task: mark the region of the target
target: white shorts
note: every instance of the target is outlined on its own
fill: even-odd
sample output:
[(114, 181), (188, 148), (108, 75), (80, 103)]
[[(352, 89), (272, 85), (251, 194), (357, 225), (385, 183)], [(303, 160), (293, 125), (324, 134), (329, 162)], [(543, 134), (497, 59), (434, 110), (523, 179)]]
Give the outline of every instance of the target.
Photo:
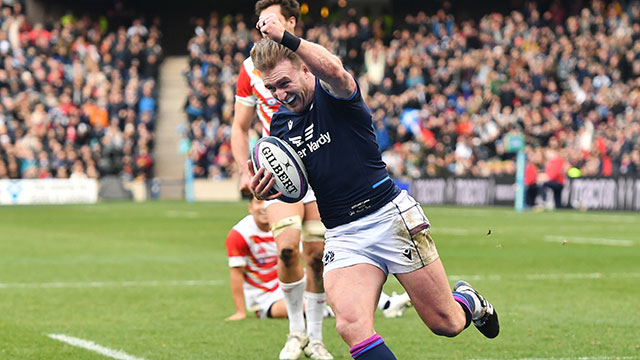
[(244, 289), (246, 307), (248, 311), (256, 313), (256, 316), (262, 319), (267, 318), (268, 311), (275, 302), (285, 299), (283, 293), (279, 286), (276, 290), (269, 292), (255, 288), (251, 289), (249, 292), (247, 288)]
[(438, 259), (437, 249), (430, 235), (430, 224), (421, 207), (404, 189), (396, 198), (375, 212), (357, 220), (327, 230), (325, 237), (325, 243), (323, 261), (325, 274), (331, 270), (361, 264), (371, 264), (381, 269), (385, 274), (408, 273), (423, 267)]
[[(311, 187), (310, 186), (306, 194), (302, 200), (301, 200), (303, 204), (307, 204), (316, 201), (315, 193)], [(270, 205), (274, 203), (286, 203), (282, 201), (277, 199), (273, 199), (275, 200), (265, 200), (265, 209)]]

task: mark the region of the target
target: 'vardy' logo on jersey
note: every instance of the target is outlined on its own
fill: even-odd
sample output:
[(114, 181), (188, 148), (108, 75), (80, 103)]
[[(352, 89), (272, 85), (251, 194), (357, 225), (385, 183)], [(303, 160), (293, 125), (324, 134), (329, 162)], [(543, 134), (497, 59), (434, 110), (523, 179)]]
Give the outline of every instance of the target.
[(298, 155), (303, 158), (309, 154), (314, 152), (322, 146), (331, 143), (331, 138), (328, 131), (320, 135), (319, 139), (306, 143), (304, 148), (301, 148), (297, 150)]
[(297, 153), (302, 158), (315, 151), (322, 146), (331, 142), (331, 138), (329, 132), (322, 133), (317, 140), (313, 140), (313, 135), (314, 125), (310, 124), (304, 131), (304, 141), (301, 136), (290, 137), (289, 140), (298, 148)]
[(331, 139), (328, 131), (327, 133), (320, 134), (320, 138), (318, 140), (314, 141), (310, 141), (310, 142), (306, 144), (307, 148), (312, 152), (313, 152), (321, 147), (320, 146), (327, 144), (331, 142)]
[[(298, 136), (290, 137), (289, 139), (292, 143), (298, 147), (300, 147), (303, 143), (308, 141), (312, 139), (314, 126), (315, 125), (311, 124), (305, 129), (304, 134), (304, 141), (302, 140), (302, 136)], [(291, 125), (290, 124), (289, 129), (291, 129)]]

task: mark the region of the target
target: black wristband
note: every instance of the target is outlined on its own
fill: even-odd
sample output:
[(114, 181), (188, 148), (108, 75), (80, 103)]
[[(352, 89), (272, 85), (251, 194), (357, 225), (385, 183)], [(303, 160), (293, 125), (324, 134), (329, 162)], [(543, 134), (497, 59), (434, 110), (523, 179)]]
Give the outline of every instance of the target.
[(296, 36), (285, 30), (285, 31), (280, 42), (281, 44), (295, 52), (298, 48), (301, 42), (301, 39)]

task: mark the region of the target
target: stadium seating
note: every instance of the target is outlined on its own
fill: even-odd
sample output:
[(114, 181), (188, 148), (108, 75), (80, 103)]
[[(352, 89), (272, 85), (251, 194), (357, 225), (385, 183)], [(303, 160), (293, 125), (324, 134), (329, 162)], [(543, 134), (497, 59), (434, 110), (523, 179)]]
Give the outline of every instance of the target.
[(148, 28), (138, 19), (133, 19), (133, 26), (110, 29), (107, 17), (96, 21), (87, 17), (77, 18), (69, 14), (52, 23), (29, 23), (22, 12), (22, 7), (2, 7), (0, 15), (0, 99), (0, 178), (98, 178), (108, 175), (116, 175), (126, 180), (150, 177), (153, 164), (153, 133), (156, 108), (156, 82), (163, 51), (159, 43), (161, 35), (157, 25)]
[[(352, 16), (332, 22), (305, 20), (300, 29), (305, 38), (319, 43), (339, 54), (345, 66), (356, 75), (371, 107), (384, 158), (393, 176), (408, 179), (429, 176), (471, 176), (484, 177), (515, 173), (514, 154), (509, 152), (504, 135), (524, 135), (529, 157), (541, 158), (537, 165), (543, 166), (547, 154), (560, 153), (566, 170), (576, 168), (582, 176), (640, 176), (640, 7), (636, 1), (623, 8), (617, 1), (608, 6), (599, 0), (584, 8), (563, 8), (559, 2), (545, 9), (533, 2), (506, 15), (490, 13), (475, 21), (459, 21), (443, 10), (428, 15), (422, 12), (406, 16), (388, 28), (381, 19)], [(215, 15), (196, 24), (196, 35), (189, 41), (190, 69), (185, 75), (192, 91), (184, 105), (190, 122), (191, 153), (196, 177), (224, 178), (233, 175), (233, 164), (229, 160), (229, 139), (235, 81), (241, 62), (258, 36), (250, 18)]]

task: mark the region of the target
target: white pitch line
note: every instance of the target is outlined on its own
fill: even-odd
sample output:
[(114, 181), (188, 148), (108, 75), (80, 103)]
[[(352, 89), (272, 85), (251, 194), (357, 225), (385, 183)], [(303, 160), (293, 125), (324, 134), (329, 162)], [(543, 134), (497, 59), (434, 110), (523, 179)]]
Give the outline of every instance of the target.
[(451, 281), (457, 281), (461, 280), (470, 281), (483, 281), (488, 280), (499, 281), (503, 278), (499, 275), (448, 275), (448, 279)]
[(585, 279), (600, 279), (606, 276), (600, 273), (567, 273), (565, 274), (530, 274), (525, 277), (529, 280), (564, 280)]
[(0, 289), (7, 288), (97, 288), (120, 287), (151, 287), (174, 286), (204, 286), (219, 285), (225, 282), (221, 280), (177, 280), (173, 281), (118, 281), (96, 282), (55, 282), (33, 283), (0, 283)]
[(87, 350), (92, 351), (111, 358), (119, 360), (146, 360), (143, 358), (141, 358), (130, 355), (121, 350), (116, 350), (105, 347), (95, 343), (92, 341), (73, 337), (62, 334), (48, 334), (48, 337), (68, 344), (72, 346), (83, 348)]
[(616, 246), (622, 246), (629, 247), (634, 245), (634, 241), (632, 240), (615, 239), (605, 238), (573, 237), (575, 236), (558, 236), (548, 235), (543, 239), (547, 242), (561, 242), (565, 241), (570, 244), (570, 243), (585, 244), (597, 245)]
[[(215, 286), (224, 284), (225, 280), (177, 280), (173, 281), (142, 281), (100, 282), (55, 282), (33, 283), (0, 283), (0, 290), (5, 289), (35, 289), (58, 288), (98, 288), (141, 287), (184, 286), (188, 287), (193, 286)], [(553, 280), (596, 279), (602, 279), (606, 278), (613, 279), (640, 279), (640, 273), (549, 273), (545, 274), (541, 273), (539, 274), (512, 274), (508, 276), (497, 275), (458, 275), (456, 274), (448, 275), (448, 280), (453, 281), (463, 280), (472, 281), (498, 281), (515, 278), (530, 281)]]

